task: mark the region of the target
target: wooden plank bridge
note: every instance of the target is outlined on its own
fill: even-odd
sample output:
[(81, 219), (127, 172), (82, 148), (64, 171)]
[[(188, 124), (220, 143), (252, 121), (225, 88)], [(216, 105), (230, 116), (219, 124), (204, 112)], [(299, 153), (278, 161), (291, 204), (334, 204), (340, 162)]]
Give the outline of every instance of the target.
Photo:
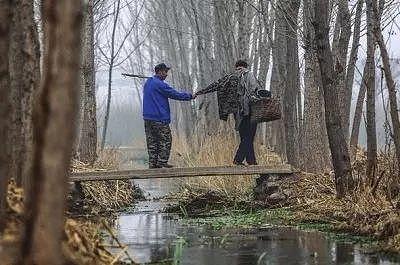
[(129, 170), (107, 171), (97, 171), (74, 173), (70, 173), (70, 181), (88, 181), (111, 180), (144, 179), (169, 178), (191, 177), (206, 176), (221, 176), (244, 175), (264, 175), (268, 174), (289, 175), (295, 173), (295, 172), (290, 165), (266, 166), (227, 166), (205, 167), (172, 168), (150, 169), (135, 169)]

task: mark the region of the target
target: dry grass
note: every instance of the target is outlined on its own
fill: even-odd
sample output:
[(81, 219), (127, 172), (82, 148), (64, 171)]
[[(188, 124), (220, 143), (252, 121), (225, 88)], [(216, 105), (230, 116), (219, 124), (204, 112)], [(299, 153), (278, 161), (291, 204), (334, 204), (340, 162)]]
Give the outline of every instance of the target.
[[(333, 224), (337, 229), (354, 233), (365, 235), (373, 235), (387, 242), (386, 248), (390, 250), (400, 252), (400, 216), (398, 195), (393, 193), (394, 185), (397, 174), (393, 174), (393, 160), (388, 161), (388, 157), (393, 157), (383, 154), (379, 155), (378, 164), (376, 175), (373, 181), (367, 180), (365, 176), (366, 158), (363, 151), (359, 151), (356, 161), (353, 164), (353, 174), (356, 178), (356, 189), (354, 193), (342, 199), (337, 199), (335, 189), (333, 178), (333, 173), (321, 175), (302, 173), (300, 180), (295, 186), (295, 198), (292, 202), (295, 218), (302, 221), (321, 221)], [(391, 174), (387, 174), (383, 172), (391, 172)]]
[[(400, 252), (400, 207), (398, 166), (393, 152), (381, 153), (378, 158), (378, 164), (373, 181), (366, 179), (365, 174), (367, 159), (363, 150), (358, 150), (356, 161), (352, 164), (353, 175), (355, 179), (356, 189), (354, 193), (342, 199), (337, 199), (336, 194), (333, 173), (317, 174), (301, 173), (299, 180), (295, 183), (288, 183), (294, 191), (290, 203), (295, 219), (304, 222), (326, 222), (331, 224), (339, 230), (365, 235), (373, 235), (387, 242), (386, 249)], [(188, 179), (185, 188), (180, 195), (187, 198), (200, 197), (208, 191), (213, 191), (225, 195), (224, 198), (241, 200), (249, 199), (254, 183), (254, 177), (230, 177), (209, 177)], [(206, 140), (198, 153), (184, 154), (176, 143), (174, 150), (178, 155), (176, 159), (181, 159), (181, 166), (201, 166), (230, 165), (236, 148), (236, 143), (231, 136), (219, 135), (215, 137), (210, 137)], [(268, 165), (281, 164), (281, 159), (263, 146), (256, 144), (259, 163)]]
[(105, 229), (100, 224), (96, 224), (88, 221), (82, 222), (71, 219), (67, 219), (64, 228), (66, 238), (63, 243), (63, 251), (64, 255), (68, 261), (74, 264), (112, 264), (118, 261), (118, 259), (106, 249), (99, 232), (100, 230)]
[[(106, 222), (94, 222), (86, 220), (66, 218), (64, 227), (63, 252), (65, 259), (68, 260), (68, 264), (122, 264), (121, 259), (130, 259), (126, 252), (127, 247), (114, 240), (112, 244), (104, 245), (101, 234), (106, 232), (110, 238), (115, 238), (112, 229), (108, 226)], [(91, 211), (110, 210), (120, 209), (122, 207), (131, 206), (134, 200), (134, 190), (133, 185), (129, 182), (121, 181), (107, 182), (98, 182), (82, 183), (86, 203)], [(22, 188), (17, 187), (14, 181), (10, 181), (7, 200), (9, 205), (7, 227), (0, 241), (0, 247), (7, 246), (8, 253), (14, 253), (9, 257), (5, 257), (5, 260), (10, 261), (8, 264), (14, 264), (18, 248), (17, 247), (20, 238), (23, 225), (24, 201), (24, 193)], [(94, 170), (109, 170), (118, 168), (118, 153), (114, 150), (108, 150), (100, 154), (99, 159), (93, 166), (87, 165), (73, 160), (72, 171), (76, 172)], [(107, 248), (112, 248), (117, 249), (116, 254), (109, 252)]]
[[(224, 134), (220, 133), (219, 135), (208, 137), (203, 143), (198, 152), (187, 153), (185, 145), (177, 141), (174, 142), (173, 151), (173, 160), (178, 162), (179, 166), (187, 167), (206, 166), (221, 166), (232, 165), (233, 158), (235, 154), (238, 144), (231, 134)], [(212, 190), (231, 198), (240, 200), (248, 198), (254, 185), (254, 176), (224, 176), (220, 177), (214, 176), (209, 177), (188, 178), (185, 185), (187, 189), (192, 190), (203, 191)], [(281, 158), (261, 144), (255, 143), (257, 161), (261, 165), (278, 165), (282, 164)]]
[[(113, 211), (119, 210), (128, 207), (132, 206), (140, 191), (128, 180), (124, 181), (118, 180), (113, 181), (106, 181), (84, 182), (81, 183), (84, 195), (85, 204), (88, 206), (90, 211), (96, 213), (96, 212)], [(100, 153), (98, 159), (93, 166), (74, 160), (71, 167), (73, 172), (98, 171), (117, 170), (119, 166), (119, 155), (117, 150), (107, 149)]]
[[(101, 231), (108, 231), (111, 238), (114, 237), (113, 232), (108, 227), (104, 227), (103, 223), (95, 223), (88, 221), (69, 219), (65, 220), (63, 244), (63, 253), (66, 260), (68, 260), (68, 264), (77, 264), (81, 265), (85, 264), (121, 264), (120, 259), (126, 258), (125, 247), (119, 244), (109, 245), (105, 245), (102, 239)], [(18, 253), (18, 243), (20, 239), (23, 225), (24, 197), (23, 189), (16, 186), (14, 181), (10, 181), (8, 188), (8, 194), (7, 198), (8, 206), (8, 221), (7, 226), (0, 240), (0, 249), (4, 246), (7, 251), (6, 256), (2, 257), (4, 264), (15, 264)], [(106, 249), (109, 247), (120, 249), (120, 253), (116, 254), (111, 253)]]

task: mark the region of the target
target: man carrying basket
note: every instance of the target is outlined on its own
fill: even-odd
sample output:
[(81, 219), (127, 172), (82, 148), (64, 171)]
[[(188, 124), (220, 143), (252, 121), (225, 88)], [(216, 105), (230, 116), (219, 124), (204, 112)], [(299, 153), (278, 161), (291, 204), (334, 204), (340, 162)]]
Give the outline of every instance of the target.
[(247, 62), (243, 60), (238, 60), (235, 64), (235, 70), (231, 73), (214, 82), (205, 88), (195, 93), (196, 96), (217, 91), (217, 95), (219, 108), (219, 115), (221, 119), (226, 121), (230, 113), (234, 114), (235, 122), (235, 129), (239, 131), (240, 139), (240, 143), (237, 149), (233, 162), (236, 165), (244, 165), (244, 161), (245, 159), (248, 165), (257, 165), (254, 149), (254, 140), (257, 129), (257, 122), (252, 121), (251, 116), (251, 104), (259, 101), (261, 97), (271, 97), (270, 91), (262, 90), (257, 80), (252, 72), (248, 68)]

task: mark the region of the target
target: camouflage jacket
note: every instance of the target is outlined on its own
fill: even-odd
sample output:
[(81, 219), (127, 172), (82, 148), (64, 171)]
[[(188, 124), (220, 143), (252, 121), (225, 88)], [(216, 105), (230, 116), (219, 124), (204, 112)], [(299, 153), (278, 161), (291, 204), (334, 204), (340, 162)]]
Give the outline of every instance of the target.
[(238, 128), (243, 117), (250, 114), (250, 102), (257, 99), (257, 90), (259, 90), (259, 86), (257, 81), (252, 72), (247, 69), (240, 69), (226, 75), (203, 89), (197, 92), (198, 95), (205, 94), (217, 91), (217, 96), (220, 119), (227, 121), (229, 114), (234, 114), (236, 123), (236, 128)]

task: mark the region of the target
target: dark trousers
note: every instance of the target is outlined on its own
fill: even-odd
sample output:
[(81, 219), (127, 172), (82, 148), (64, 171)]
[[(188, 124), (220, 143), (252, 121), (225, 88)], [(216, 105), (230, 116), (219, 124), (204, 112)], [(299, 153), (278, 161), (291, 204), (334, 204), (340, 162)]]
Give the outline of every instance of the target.
[(171, 131), (170, 127), (168, 123), (161, 122), (148, 120), (144, 120), (147, 147), (149, 158), (149, 168), (155, 168), (167, 163), (169, 159), (172, 142), (172, 138)]
[(234, 161), (234, 162), (238, 163), (242, 163), (245, 159), (248, 164), (256, 164), (256, 161), (254, 149), (254, 140), (256, 133), (257, 128), (257, 124), (255, 123), (251, 123), (250, 120), (249, 116), (245, 116), (241, 122), (239, 126), (240, 143), (235, 156)]

